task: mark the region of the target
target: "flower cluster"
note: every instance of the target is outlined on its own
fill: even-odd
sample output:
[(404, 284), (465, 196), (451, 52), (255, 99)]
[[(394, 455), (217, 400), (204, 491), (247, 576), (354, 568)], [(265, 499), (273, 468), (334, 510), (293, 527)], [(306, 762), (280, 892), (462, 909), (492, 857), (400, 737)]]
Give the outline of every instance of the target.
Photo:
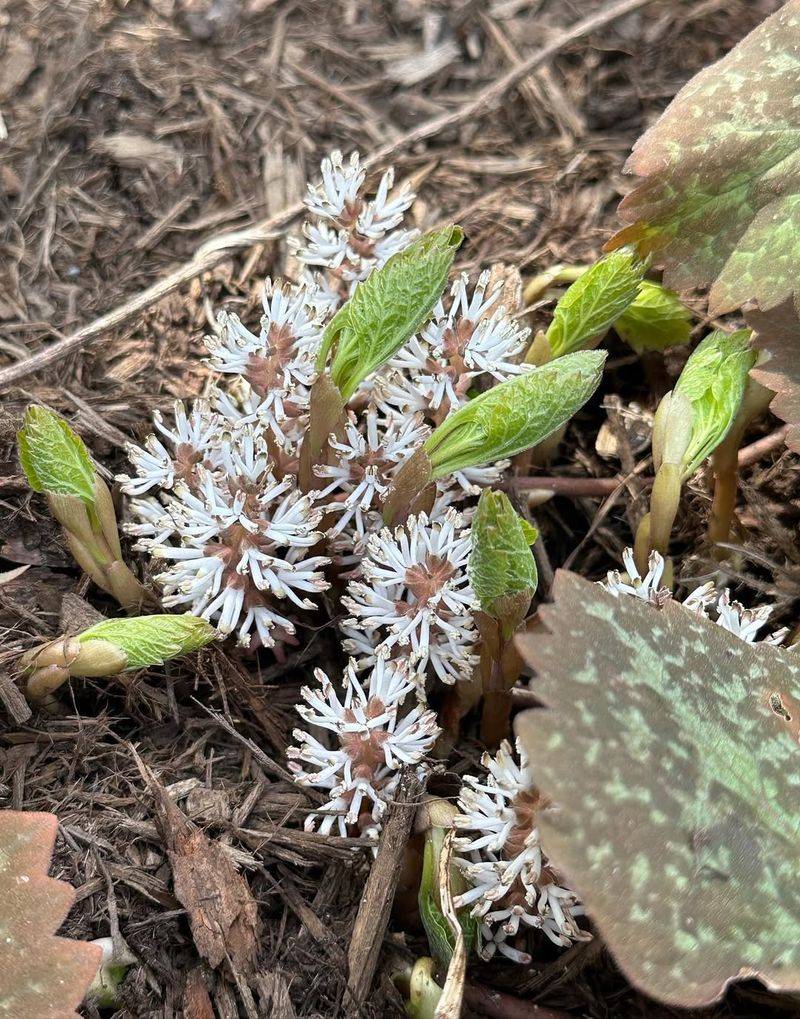
[(521, 746), (517, 744), (517, 762), (509, 744), (504, 742), (496, 756), (485, 754), (481, 762), (486, 771), (484, 776), (466, 776), (458, 800), (460, 813), (454, 820), (454, 826), (460, 833), (454, 844), (459, 854), (454, 860), (472, 887), (454, 900), (457, 908), (470, 906), (472, 915), (480, 919), (483, 944), (481, 955), (488, 960), (497, 952), (516, 962), (529, 963), (531, 958), (528, 952), (514, 944), (529, 929), (542, 931), (555, 945), (566, 946), (577, 940), (586, 940), (591, 936), (578, 927), (575, 919), (585, 912), (573, 892), (561, 885), (557, 875), (543, 854), (536, 822), (538, 813), (549, 806), (535, 789), (530, 766)]
[[(729, 590), (717, 591), (712, 582), (708, 582), (689, 593), (682, 603), (686, 607), (713, 620), (720, 626), (749, 643), (757, 643), (757, 636), (762, 627), (766, 625), (772, 612), (772, 606), (762, 606), (751, 610), (731, 598)], [(601, 586), (617, 598), (622, 594), (639, 598), (659, 608), (672, 599), (672, 593), (668, 588), (660, 586), (665, 566), (663, 557), (655, 550), (650, 554), (647, 574), (642, 578), (635, 564), (632, 549), (626, 548), (623, 553), (624, 575), (617, 571), (610, 571)], [(788, 632), (788, 628), (780, 628), (763, 641), (775, 645), (781, 644)]]
[(351, 614), (345, 625), (370, 636), (371, 649), (364, 660), (368, 665), (374, 658), (399, 653), (407, 656), (422, 680), (429, 665), (441, 681), (448, 684), (470, 676), (478, 661), (474, 652), (477, 636), (472, 615), (476, 605), (467, 574), (467, 563), (471, 547), (471, 535), (458, 512), (451, 508), (432, 520), (425, 514), (409, 517), (407, 523), (392, 530), (385, 528), (367, 540), (367, 556), (361, 564), (362, 580), (351, 582), (342, 603)]
[(367, 200), (363, 193), (366, 171), (357, 152), (345, 161), (341, 152), (335, 151), (322, 162), (322, 181), (318, 184), (309, 184), (306, 205), (310, 215), (303, 227), (303, 238), (292, 243), (297, 259), (313, 272), (319, 285), (318, 301), (330, 310), (336, 310), (350, 295), (355, 285), (409, 244), (419, 233), (415, 230), (397, 229), (416, 196), (408, 184), (394, 190), (394, 170), (385, 171), (373, 199)]
[(299, 746), (287, 750), (291, 770), (299, 783), (324, 790), (329, 794), (329, 801), (307, 817), (304, 828), (328, 834), (336, 827), (340, 836), (358, 832), (376, 839), (382, 817), (399, 781), (399, 769), (405, 766), (419, 766), (432, 747), (439, 732), (434, 713), (417, 704), (403, 714), (403, 703), (414, 687), (406, 663), (378, 658), (365, 682), (359, 681), (353, 661), (349, 663), (344, 675), (344, 697), (342, 701), (327, 675), (318, 669), (314, 672), (320, 688), (304, 687), (301, 692), (304, 703), (296, 709), (307, 724), (329, 732), (334, 746), (328, 746), (301, 728), (293, 731)]

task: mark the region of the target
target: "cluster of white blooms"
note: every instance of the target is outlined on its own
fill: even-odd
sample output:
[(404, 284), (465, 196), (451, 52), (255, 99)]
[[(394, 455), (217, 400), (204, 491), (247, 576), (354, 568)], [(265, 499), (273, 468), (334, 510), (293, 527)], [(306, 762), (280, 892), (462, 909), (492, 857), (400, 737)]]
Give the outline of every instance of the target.
[(532, 959), (527, 952), (513, 943), (529, 929), (542, 931), (555, 945), (566, 946), (577, 940), (588, 940), (590, 935), (578, 927), (575, 918), (585, 913), (573, 892), (562, 886), (543, 853), (536, 823), (538, 813), (549, 806), (535, 789), (529, 763), (522, 747), (517, 743), (517, 762), (509, 744), (504, 741), (495, 757), (485, 753), (482, 760), (486, 775), (465, 777), (458, 800), (460, 813), (454, 820), (454, 827), (461, 833), (453, 842), (459, 854), (454, 860), (472, 887), (454, 900), (457, 908), (470, 906), (472, 915), (480, 919), (482, 940), (481, 956), (489, 960), (497, 951), (515, 962), (528, 963)]
[(432, 521), (425, 513), (409, 517), (406, 523), (394, 529), (384, 528), (367, 539), (367, 556), (360, 565), (363, 579), (351, 582), (342, 603), (351, 614), (345, 625), (371, 637), (372, 648), (364, 660), (367, 665), (377, 656), (401, 654), (409, 660), (422, 681), (429, 665), (441, 681), (448, 684), (470, 676), (477, 663), (474, 651), (477, 637), (472, 614), (477, 605), (467, 577), (467, 563), (471, 549), (471, 535), (459, 513), (451, 508)]
[[(165, 606), (193, 612), (251, 648), (292, 642), (299, 611), (315, 608), (333, 570), (350, 581), (343, 603), (348, 615), (340, 624), (343, 648), (352, 657), (340, 689), (318, 672), (319, 690), (304, 689), (300, 714), (308, 724), (326, 730), (318, 739), (300, 731), (291, 758), (298, 780), (324, 790), (331, 800), (307, 822), (325, 832), (376, 831), (403, 765), (419, 766), (439, 732), (424, 702), (427, 680), (453, 683), (471, 676), (477, 664), (474, 596), (467, 577), (472, 507), (480, 486), (496, 481), (507, 463), (463, 471), (438, 483), (421, 511), (393, 530), (383, 527), (382, 506), (393, 476), (438, 425), (477, 392), (520, 373), (529, 331), (514, 318), (520, 302), (520, 275), (502, 266), (482, 274), (473, 289), (462, 275), (437, 304), (427, 324), (390, 361), (358, 387), (321, 463), (314, 465), (313, 491), (301, 491), (297, 477), (324, 328), (361, 281), (414, 240), (418, 232), (402, 225), (416, 196), (407, 184), (395, 188), (391, 169), (383, 174), (373, 195), (365, 192), (366, 169), (358, 157), (335, 152), (322, 163), (321, 183), (309, 185), (302, 237), (291, 242), (301, 278), (296, 283), (265, 281), (261, 326), (252, 332), (235, 313), (223, 311), (206, 343), (214, 379), (205, 398), (186, 408), (178, 402), (171, 424), (156, 415), (154, 434), (128, 450), (133, 470), (119, 480), (130, 499), (127, 529), (152, 559)], [(413, 689), (415, 707), (402, 704)]]
[[(759, 632), (767, 623), (772, 612), (771, 605), (750, 609), (731, 599), (729, 589), (719, 593), (712, 582), (708, 582), (690, 593), (682, 602), (684, 606), (715, 621), (720, 626), (749, 643), (755, 643)], [(660, 586), (665, 566), (663, 557), (656, 551), (651, 552), (648, 563), (648, 573), (642, 578), (635, 564), (632, 549), (626, 548), (623, 553), (624, 575), (617, 571), (610, 571), (601, 586), (617, 598), (622, 594), (639, 598), (659, 608), (672, 599), (672, 593), (668, 588)], [(764, 638), (764, 642), (776, 645), (781, 644), (788, 632), (788, 628), (783, 628)]]
[(344, 697), (342, 701), (326, 674), (318, 669), (314, 672), (320, 688), (304, 687), (301, 692), (304, 702), (297, 710), (307, 724), (332, 733), (334, 746), (325, 745), (314, 736), (299, 728), (293, 732), (298, 745), (287, 750), (291, 769), (299, 783), (325, 790), (329, 796), (328, 802), (306, 817), (305, 828), (329, 834), (335, 826), (342, 836), (357, 832), (376, 839), (383, 814), (396, 789), (402, 766), (419, 766), (439, 735), (435, 713), (416, 703), (409, 711), (402, 713), (400, 709), (414, 686), (406, 663), (378, 658), (365, 683), (359, 680), (354, 663), (350, 661), (344, 676)]
[(350, 296), (355, 285), (416, 238), (418, 231), (398, 228), (416, 196), (408, 184), (394, 189), (394, 170), (384, 172), (375, 195), (369, 201), (363, 194), (366, 172), (356, 152), (345, 162), (341, 152), (335, 151), (322, 162), (322, 181), (318, 184), (309, 184), (306, 205), (309, 215), (303, 227), (303, 238), (292, 242), (296, 257), (314, 273), (319, 286), (318, 301), (333, 311)]

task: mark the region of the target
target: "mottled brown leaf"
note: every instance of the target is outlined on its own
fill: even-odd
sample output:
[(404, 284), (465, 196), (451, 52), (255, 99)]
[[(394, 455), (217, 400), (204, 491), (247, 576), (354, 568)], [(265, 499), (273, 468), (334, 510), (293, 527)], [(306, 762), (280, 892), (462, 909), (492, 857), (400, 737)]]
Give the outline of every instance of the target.
[(607, 247), (634, 244), (641, 255), (651, 255), (665, 270), (665, 283), (680, 291), (711, 284), (710, 309), (713, 315), (729, 311), (755, 300), (764, 309), (772, 308), (797, 292), (800, 275), (800, 105), (797, 100), (800, 65), (800, 0), (792, 0), (761, 24), (721, 60), (700, 72), (681, 90), (658, 121), (637, 142), (625, 169), (645, 178), (620, 204), (620, 217), (629, 225), (615, 236)]
[(768, 354), (768, 359), (753, 369), (750, 374), (761, 384), (777, 394), (771, 404), (771, 410), (789, 425), (786, 441), (790, 449), (800, 453), (800, 323), (793, 301), (789, 300), (766, 312), (754, 309), (745, 313), (748, 323), (756, 334), (754, 343)]
[(796, 652), (744, 641), (672, 600), (661, 610), (635, 598), (617, 598), (573, 574), (559, 572), (555, 586), (555, 603), (540, 610), (548, 631), (519, 638), (523, 658), (537, 671), (531, 688), (547, 707), (522, 713), (516, 724), (542, 790), (560, 809), (540, 816), (541, 839), (550, 859), (583, 898), (589, 912), (628, 978), (648, 994), (679, 1006), (698, 1007), (719, 999), (730, 981), (756, 976), (773, 989), (800, 990), (800, 883), (798, 873), (800, 762), (800, 658)]
[(58, 826), (55, 814), (0, 811), (0, 1016), (30, 1019), (77, 1019), (77, 1011), (100, 965), (103, 950), (97, 945), (67, 939), (54, 935), (74, 902), (75, 894), (70, 884), (47, 876)]
[(212, 967), (219, 967), (227, 958), (236, 971), (246, 976), (254, 972), (258, 951), (258, 924), (257, 905), (243, 876), (239, 874), (223, 849), (192, 824), (162, 787), (148, 776), (156, 807), (156, 822), (165, 844), (172, 871), (175, 895), (188, 912), (193, 939), (198, 952)]

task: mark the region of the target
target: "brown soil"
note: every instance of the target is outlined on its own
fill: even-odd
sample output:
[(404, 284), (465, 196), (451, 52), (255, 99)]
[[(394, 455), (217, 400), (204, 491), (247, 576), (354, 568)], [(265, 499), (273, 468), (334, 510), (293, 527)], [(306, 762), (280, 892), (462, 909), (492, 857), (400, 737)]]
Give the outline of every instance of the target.
[[(222, 231), (247, 229), (296, 204), (323, 155), (334, 146), (369, 154), (434, 118), (456, 111), (561, 29), (606, 6), (598, 0), (439, 0), (8, 0), (0, 11), (0, 109), (9, 137), (0, 143), (0, 367), (21, 361), (140, 293)], [(79, 891), (64, 931), (78, 939), (120, 934), (141, 961), (125, 983), (123, 1016), (208, 1016), (254, 1016), (402, 1016), (402, 1001), (389, 980), (389, 961), (424, 954), (420, 929), (407, 920), (393, 922), (367, 1005), (358, 1010), (346, 993), (345, 961), (369, 861), (342, 841), (302, 833), (308, 802), (283, 771), (298, 689), (313, 665), (340, 669), (334, 635), (312, 618), (288, 660), (244, 657), (228, 647), (120, 682), (81, 680), (62, 690), (55, 711), (25, 719), (0, 711), (0, 807), (57, 812), (61, 824), (55, 870)], [(498, 259), (519, 264), (525, 276), (560, 261), (590, 260), (613, 228), (616, 202), (626, 185), (620, 170), (633, 141), (693, 72), (718, 57), (780, 3), (776, 0), (657, 0), (570, 45), (488, 108), (396, 153), (397, 175), (414, 177), (421, 197), (412, 211), (421, 225), (458, 220), (467, 232), (459, 266), (470, 271)], [(212, 310), (226, 305), (245, 318), (257, 308), (259, 283), (286, 259), (285, 230), (241, 244), (227, 260), (44, 370), (26, 375), (4, 394), (0, 411), (0, 571), (28, 563), (26, 575), (0, 588), (1, 662), (40, 640), (76, 627), (90, 607), (111, 614), (113, 606), (79, 576), (41, 500), (28, 492), (14, 454), (14, 433), (25, 405), (35, 398), (65, 415), (111, 472), (122, 467), (124, 438), (145, 436), (152, 411), (201, 392), (206, 376), (201, 339)], [(622, 346), (613, 349), (601, 396), (578, 417), (548, 475), (560, 494), (533, 509), (542, 535), (540, 562), (545, 597), (552, 567), (566, 564), (592, 578), (616, 564), (644, 505), (639, 480), (610, 496), (608, 479), (626, 475), (638, 461), (635, 430), (624, 429), (613, 398), (652, 408), (685, 354), (645, 368)], [(254, 975), (202, 964), (186, 911), (176, 897), (165, 832), (150, 775), (243, 873), (258, 906), (260, 953)], [(677, 1015), (632, 992), (598, 941), (557, 956), (544, 949), (529, 971), (501, 964), (476, 968), (468, 1001), (474, 1015), (630, 1017)], [(778, 601), (778, 622), (792, 622), (799, 591), (797, 460), (774, 445), (746, 469), (739, 516), (745, 532), (727, 577), (744, 599)], [(683, 504), (677, 544), (685, 574), (702, 579), (712, 568), (702, 545), (710, 495), (701, 477)], [(797, 1013), (757, 988), (743, 987), (708, 1015), (746, 1017)], [(607, 419), (620, 443), (616, 459), (597, 453), (596, 432)], [(470, 767), (475, 743), (456, 756), (456, 771)], [(746, 442), (775, 431), (773, 419), (760, 422)], [(497, 1004), (487, 986), (515, 996)], [(0, 693), (12, 705), (7, 674)]]

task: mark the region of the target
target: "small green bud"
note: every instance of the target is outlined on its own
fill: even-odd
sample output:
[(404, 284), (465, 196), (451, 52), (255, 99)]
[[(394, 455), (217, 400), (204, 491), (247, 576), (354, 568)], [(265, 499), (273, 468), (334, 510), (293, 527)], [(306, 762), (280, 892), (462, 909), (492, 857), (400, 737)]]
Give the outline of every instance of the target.
[(692, 435), (694, 414), (691, 402), (684, 394), (672, 390), (663, 397), (655, 414), (652, 435), (652, 450), (654, 466), (657, 472), (663, 464), (681, 464), (691, 441)]
[(674, 292), (652, 281), (643, 280), (635, 300), (613, 323), (614, 331), (638, 353), (648, 350), (661, 351), (671, 347), (688, 343), (691, 331), (691, 316), (689, 311)]
[(76, 497), (87, 505), (93, 505), (96, 473), (83, 441), (61, 417), (44, 407), (32, 405), (27, 408), (22, 429), (17, 434), (19, 459), (31, 488), (34, 492)]
[(586, 271), (570, 286), (556, 306), (553, 318), (546, 335), (554, 357), (557, 358), (590, 345), (604, 334), (635, 300), (641, 286), (646, 266), (631, 249), (624, 249), (605, 256)]
[(424, 324), (444, 289), (455, 254), (463, 239), (463, 232), (457, 225), (428, 233), (389, 259), (383, 267), (375, 270), (355, 288), (353, 295), (334, 317), (326, 329), (317, 361), (317, 371), (324, 372), (329, 351), (334, 350), (330, 374), (344, 401), (348, 400), (362, 381), (394, 355)]
[(481, 494), (471, 529), (472, 547), (468, 568), (470, 582), (483, 611), (493, 618), (505, 621), (511, 610), (515, 618), (512, 624), (517, 625), (529, 606), (538, 584), (538, 576), (535, 559), (530, 547), (537, 537), (536, 530), (517, 514), (505, 493), (485, 489)]
[(474, 398), (438, 426), (422, 448), (430, 459), (431, 479), (441, 478), (468, 467), (486, 465), (516, 454), (540, 443), (568, 420), (593, 394), (600, 382), (606, 352), (586, 351), (565, 356), (494, 387)]
[(127, 655), (127, 668), (131, 669), (162, 664), (166, 660), (200, 649), (216, 637), (215, 630), (204, 620), (192, 615), (160, 614), (123, 619), (109, 619), (92, 626), (77, 637), (81, 645), (98, 639), (114, 644)]
[(757, 353), (749, 347), (751, 332), (746, 328), (730, 334), (720, 331), (711, 332), (698, 346), (690, 356), (675, 387), (674, 394), (688, 399), (692, 409), (692, 434), (682, 458), (683, 479), (689, 478), (723, 440), (733, 424), (739, 411), (747, 384), (749, 371), (756, 361)]

